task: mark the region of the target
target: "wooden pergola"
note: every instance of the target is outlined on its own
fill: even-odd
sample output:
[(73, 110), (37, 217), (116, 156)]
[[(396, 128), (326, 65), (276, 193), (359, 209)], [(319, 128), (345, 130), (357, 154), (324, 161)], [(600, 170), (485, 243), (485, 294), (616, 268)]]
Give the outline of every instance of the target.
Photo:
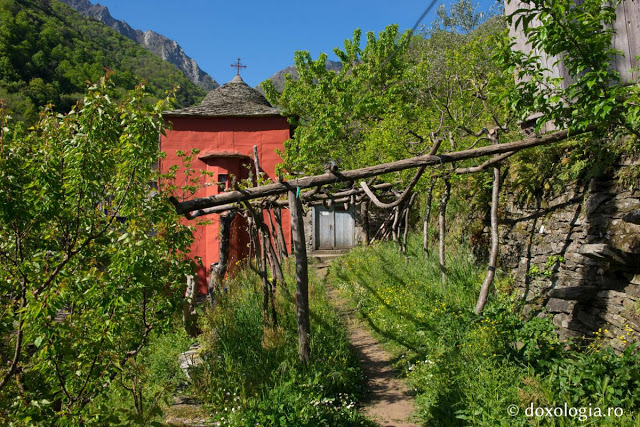
[[(471, 173), (483, 171), (498, 164), (512, 155), (524, 149), (552, 144), (580, 134), (592, 131), (592, 126), (585, 129), (572, 131), (565, 130), (541, 136), (534, 135), (518, 141), (440, 154), (436, 153), (438, 146), (434, 146), (429, 154), (363, 168), (345, 171), (332, 170), (324, 174), (299, 178), (256, 187), (235, 190), (208, 197), (194, 199), (181, 202), (174, 198), (170, 200), (174, 205), (177, 213), (191, 219), (210, 214), (222, 214), (229, 211), (244, 210), (249, 212), (258, 229), (264, 231), (266, 227), (261, 218), (254, 210), (269, 205), (288, 208), (291, 214), (292, 244), (296, 265), (296, 307), (297, 313), (300, 360), (305, 364), (310, 358), (309, 338), (310, 334), (308, 288), (308, 265), (303, 220), (303, 203), (312, 204), (331, 202), (338, 203), (361, 202), (365, 196), (374, 203), (383, 208), (392, 207), (406, 201), (408, 195), (426, 168), (459, 161), (491, 156), (487, 161), (471, 167), (453, 169), (453, 173)], [(407, 188), (390, 203), (382, 203), (373, 191), (387, 190), (392, 186), (387, 183), (370, 186), (362, 180), (359, 187), (353, 184), (351, 189), (341, 190), (333, 194), (327, 194), (320, 191), (321, 186), (356, 181), (418, 167), (418, 171)], [(266, 263), (270, 263), (275, 276), (282, 280), (282, 271), (276, 260), (278, 253), (273, 247), (270, 238), (262, 234), (260, 249), (260, 256), (263, 261), (263, 283), (265, 287), (265, 311), (268, 303), (266, 277)], [(252, 202), (257, 199), (263, 199), (260, 203)], [(286, 193), (287, 199), (280, 199)], [(305, 192), (301, 190), (314, 188)], [(254, 158), (256, 165), (259, 159)]]

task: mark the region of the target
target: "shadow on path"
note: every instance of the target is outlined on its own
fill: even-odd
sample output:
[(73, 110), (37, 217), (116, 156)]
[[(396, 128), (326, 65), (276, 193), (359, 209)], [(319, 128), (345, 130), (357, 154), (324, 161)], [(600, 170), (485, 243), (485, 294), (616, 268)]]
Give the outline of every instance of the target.
[[(414, 427), (420, 425), (411, 422), (410, 418), (414, 410), (414, 398), (408, 394), (407, 388), (402, 380), (398, 379), (396, 373), (392, 367), (394, 357), (381, 346), (357, 317), (355, 312), (333, 287), (327, 286), (329, 297), (340, 313), (346, 325), (350, 342), (358, 356), (361, 368), (368, 380), (369, 394), (363, 403), (363, 413), (373, 419), (382, 427)], [(326, 272), (319, 270), (318, 275), (326, 276)]]

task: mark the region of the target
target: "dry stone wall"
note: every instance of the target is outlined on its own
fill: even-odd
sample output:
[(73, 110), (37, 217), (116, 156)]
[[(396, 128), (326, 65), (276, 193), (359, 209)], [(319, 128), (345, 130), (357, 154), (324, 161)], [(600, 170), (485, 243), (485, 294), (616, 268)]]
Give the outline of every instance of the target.
[(640, 192), (623, 189), (616, 178), (593, 180), (584, 184), (577, 183), (567, 187), (565, 193), (548, 201), (539, 201), (533, 206), (522, 206), (515, 203), (516, 195), (507, 191), (505, 205), (500, 224), (502, 269), (513, 272), (517, 294), (527, 314), (551, 316), (562, 337), (592, 336), (597, 333), (608, 338), (615, 349), (623, 349), (628, 342), (640, 339), (640, 224)]

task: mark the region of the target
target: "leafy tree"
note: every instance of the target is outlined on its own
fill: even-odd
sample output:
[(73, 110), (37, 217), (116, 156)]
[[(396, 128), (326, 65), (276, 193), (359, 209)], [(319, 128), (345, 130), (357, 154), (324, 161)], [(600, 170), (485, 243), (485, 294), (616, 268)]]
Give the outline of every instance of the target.
[(191, 239), (190, 230), (181, 224), (163, 193), (152, 191), (150, 184), (157, 180), (158, 136), (164, 126), (160, 113), (166, 103), (150, 104), (142, 88), (136, 88), (119, 104), (112, 100), (114, 86), (104, 81), (91, 87), (83, 102), (64, 117), (46, 110), (32, 129), (3, 121), (0, 142), (0, 349), (0, 421), (22, 424), (106, 424), (117, 421), (109, 409), (89, 404), (95, 398), (107, 392), (111, 384), (134, 370), (127, 369), (144, 346), (151, 330), (165, 327), (175, 312), (189, 264), (184, 261)]
[(400, 36), (396, 25), (388, 27), (376, 37), (373, 33), (368, 33), (365, 47), (361, 48), (361, 33), (357, 29), (352, 40), (346, 40), (344, 50), (335, 48), (334, 52), (340, 59), (343, 68), (338, 72), (326, 70), (324, 53), (315, 61), (305, 52), (296, 52), (295, 61), (299, 79), (287, 77), (283, 93), (278, 93), (269, 81), (264, 84), (268, 99), (282, 108), (296, 127), (293, 138), (285, 143), (284, 169), (294, 172), (319, 173), (327, 162), (337, 162), (341, 168), (352, 168), (396, 160), (423, 152), (433, 144), (429, 134), (438, 134), (446, 140), (441, 147), (442, 152), (454, 149), (449, 143), (451, 135), (460, 149), (474, 142), (467, 131), (476, 132), (486, 126), (495, 126), (495, 118), (505, 127), (511, 116), (498, 101), (502, 93), (513, 87), (513, 79), (498, 69), (492, 58), (496, 44), (494, 37), (504, 37), (504, 21), (494, 18), (470, 34), (461, 34), (444, 30), (412, 37), (410, 31)]
[(392, 110), (399, 115), (405, 114), (411, 103), (405, 83), (408, 67), (405, 53), (409, 42), (409, 32), (400, 35), (397, 26), (389, 26), (376, 37), (374, 33), (368, 33), (366, 47), (361, 48), (361, 31), (356, 29), (353, 39), (345, 41), (344, 50), (333, 49), (343, 65), (339, 72), (326, 70), (326, 54), (321, 54), (317, 60), (312, 59), (308, 52), (301, 51), (295, 52), (295, 63), (299, 78), (295, 80), (287, 75), (283, 92), (279, 95), (270, 81), (264, 83), (266, 96), (273, 103), (279, 105), (297, 126), (294, 137), (285, 143), (284, 166), (287, 171), (313, 173), (322, 171), (325, 163), (332, 161), (345, 168), (358, 167), (372, 162), (377, 163), (389, 158), (386, 149), (373, 150), (366, 146), (365, 138), (373, 126)]
[(469, 0), (461, 0), (452, 4), (448, 7), (441, 3), (436, 12), (438, 17), (432, 25), (431, 32), (446, 31), (452, 33), (457, 33), (468, 34), (480, 25), (487, 17), (485, 13), (476, 11), (476, 6)]

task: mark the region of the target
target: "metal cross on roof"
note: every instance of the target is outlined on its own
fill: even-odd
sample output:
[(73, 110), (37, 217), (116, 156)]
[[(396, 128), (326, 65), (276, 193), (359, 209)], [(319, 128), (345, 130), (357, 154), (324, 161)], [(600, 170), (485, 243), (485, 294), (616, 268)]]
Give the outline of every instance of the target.
[(237, 63), (235, 64), (231, 64), (231, 67), (237, 69), (237, 74), (235, 75), (239, 76), (240, 75), (239, 73), (241, 68), (247, 68), (247, 66), (241, 64), (241, 60), (238, 56), (237, 61)]

